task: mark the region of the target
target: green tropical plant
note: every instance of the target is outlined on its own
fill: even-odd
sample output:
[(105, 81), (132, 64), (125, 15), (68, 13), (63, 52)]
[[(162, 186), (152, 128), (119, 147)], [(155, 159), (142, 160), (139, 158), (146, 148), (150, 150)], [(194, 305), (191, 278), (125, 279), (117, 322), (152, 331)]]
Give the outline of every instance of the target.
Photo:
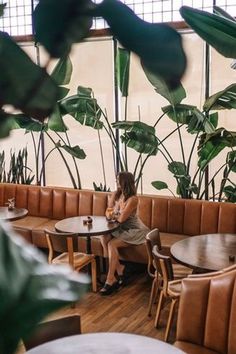
[(6, 225), (2, 224), (0, 227), (0, 263), (1, 270), (0, 279), (0, 293), (1, 297), (0, 310), (0, 352), (6, 354), (14, 354), (21, 338), (29, 338), (38, 323), (51, 312), (63, 307), (80, 299), (86, 291), (89, 281), (86, 277), (71, 271), (70, 267), (55, 265), (49, 265), (44, 255), (31, 245), (25, 242), (21, 237), (16, 234)]
[[(121, 122), (115, 122), (111, 123), (105, 110), (104, 110), (99, 106), (91, 88), (87, 88), (79, 86), (77, 90), (77, 94), (72, 96), (66, 97), (60, 101), (60, 110), (63, 115), (68, 114), (75, 118), (81, 125), (89, 126), (98, 131), (98, 136), (101, 147), (101, 145), (99, 130), (104, 128), (108, 135), (113, 149), (114, 163), (114, 169), (115, 175), (119, 170), (124, 171), (129, 171), (127, 148), (131, 148), (137, 152), (138, 154), (133, 173), (135, 177), (137, 188), (142, 177), (143, 169), (148, 158), (156, 154), (158, 142), (155, 136), (155, 129), (147, 124), (140, 121), (127, 122), (127, 109), (128, 97), (129, 75), (130, 52), (122, 48), (118, 48), (116, 60), (116, 68), (117, 78), (121, 93), (125, 100), (125, 120)], [(119, 147), (119, 141), (117, 141), (116, 135), (114, 129), (124, 130), (124, 132), (121, 136), (121, 141), (124, 145), (123, 152)], [(104, 185), (106, 185), (105, 170), (104, 163), (103, 165)], [(102, 162), (104, 161), (102, 149), (100, 149)], [(118, 166), (116, 166), (115, 159), (116, 155), (118, 159)]]
[[(21, 114), (12, 115), (12, 129), (25, 129), (26, 133), (30, 133), (32, 138), (35, 158), (36, 184), (41, 185), (43, 172), (46, 163), (51, 154), (55, 151), (59, 153), (66, 167), (72, 183), (73, 187), (81, 189), (81, 181), (78, 167), (76, 159), (84, 159), (86, 156), (85, 152), (78, 145), (74, 146), (71, 146), (69, 136), (67, 132), (68, 129), (63, 120), (60, 108), (60, 101), (68, 94), (69, 90), (66, 86), (69, 84), (73, 70), (71, 61), (69, 57), (62, 57), (57, 63), (51, 75), (53, 79), (58, 85), (59, 99), (55, 106), (54, 110), (46, 121), (40, 122), (35, 120), (30, 117), (24, 116)], [(46, 135), (53, 145), (51, 149), (44, 158), (43, 164), (40, 171), (40, 162), (43, 140), (43, 135)], [(74, 165), (75, 171), (75, 175), (72, 170), (72, 169), (68, 163), (68, 159), (66, 158), (65, 154), (70, 156)]]
[[(162, 86), (158, 78), (145, 71), (149, 80), (154, 86), (157, 92), (169, 100), (170, 105), (161, 108), (163, 113), (156, 123), (155, 126), (166, 116), (175, 123), (176, 127), (164, 137), (157, 137), (158, 141), (158, 152), (162, 154), (167, 162), (168, 166), (168, 170), (172, 173), (177, 183), (177, 189), (176, 193), (183, 198), (193, 198), (202, 199), (205, 194), (206, 188), (212, 187), (211, 199), (221, 201), (223, 199), (233, 201), (234, 197), (234, 190), (235, 186), (229, 178), (229, 174), (235, 173), (236, 163), (235, 155), (236, 137), (236, 132), (230, 132), (223, 128), (217, 128), (218, 122), (218, 110), (234, 108), (236, 102), (234, 92), (236, 88), (236, 84), (231, 85), (225, 89), (209, 97), (205, 102), (201, 111), (196, 106), (181, 104), (182, 100), (186, 95), (184, 88), (178, 88), (178, 94), (168, 93), (168, 88)], [(205, 170), (212, 160), (218, 156), (223, 149), (229, 149), (225, 163), (220, 166), (209, 181), (208, 186), (203, 185), (203, 181)], [(181, 161), (177, 161), (171, 155), (166, 146), (166, 140), (177, 133), (181, 157)], [(193, 144), (187, 157), (182, 134), (183, 129), (187, 129), (187, 132), (193, 136)], [(159, 190), (164, 189), (169, 189), (167, 183), (160, 181), (152, 182), (153, 187)], [(215, 190), (215, 182), (216, 176), (223, 171), (219, 192)], [(198, 153), (198, 160), (196, 169), (193, 163), (193, 155)], [(194, 171), (192, 177), (190, 171)], [(227, 187), (226, 183), (231, 183)]]
[(110, 192), (110, 188), (105, 185), (104, 186), (101, 182), (98, 186), (95, 182), (93, 182), (93, 186), (95, 191), (108, 192)]
[[(22, 112), (24, 116), (30, 117), (42, 121), (52, 113), (57, 102), (60, 98), (60, 92), (56, 83), (46, 72), (51, 58), (61, 58), (69, 55), (72, 45), (83, 40), (87, 36), (92, 25), (92, 17), (101, 16), (109, 23), (112, 33), (126, 48), (135, 52), (140, 58), (142, 63), (154, 73), (159, 73), (170, 87), (178, 87), (186, 66), (186, 59), (182, 45), (181, 36), (169, 26), (164, 24), (150, 24), (138, 18), (129, 7), (116, 0), (104, 0), (101, 4), (96, 4), (90, 0), (66, 0), (56, 1), (39, 0), (33, 14), (33, 18), (36, 42), (41, 43), (51, 56), (43, 69), (35, 64), (7, 33), (0, 31), (0, 42), (1, 46), (0, 57), (1, 74), (0, 81), (0, 138), (8, 135), (11, 128), (8, 121), (11, 121), (12, 114), (4, 112), (4, 105), (11, 105)], [(0, 4), (0, 17), (4, 14), (6, 4)], [(175, 65), (171, 65), (173, 56), (175, 57)]]
[(28, 166), (28, 151), (26, 147), (22, 149), (18, 151), (18, 155), (14, 152), (10, 151), (10, 158), (9, 167), (7, 171), (6, 168), (5, 153), (3, 150), (0, 154), (0, 182), (14, 183), (25, 184), (31, 184), (36, 176), (32, 175), (32, 171)]
[(232, 58), (236, 58), (236, 22), (234, 18), (217, 6), (214, 6), (214, 14), (205, 11), (192, 8), (187, 6), (180, 7), (180, 14), (188, 24), (196, 33), (210, 45), (214, 47), (219, 53), (226, 57)]

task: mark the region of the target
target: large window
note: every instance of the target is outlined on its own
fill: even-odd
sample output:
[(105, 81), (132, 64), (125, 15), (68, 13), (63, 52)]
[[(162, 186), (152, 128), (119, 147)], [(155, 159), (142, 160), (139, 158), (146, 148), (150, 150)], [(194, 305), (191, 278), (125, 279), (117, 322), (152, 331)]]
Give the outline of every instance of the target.
[[(213, 3), (221, 7), (233, 16), (236, 16), (236, 0), (119, 0), (128, 6), (141, 18), (149, 22), (173, 22), (182, 20), (179, 12), (179, 8), (184, 5), (190, 6), (196, 8), (204, 9), (208, 11), (212, 11)], [(34, 7), (37, 4), (37, 0), (0, 0), (1, 3), (7, 3), (7, 7), (4, 14), (3, 18), (0, 18), (0, 30), (5, 31), (14, 36), (21, 35), (28, 35), (32, 34), (32, 17), (31, 15)], [(95, 18), (93, 26), (94, 29), (102, 29), (108, 26), (102, 18)], [(95, 3), (99, 3), (103, 0), (94, 0)]]

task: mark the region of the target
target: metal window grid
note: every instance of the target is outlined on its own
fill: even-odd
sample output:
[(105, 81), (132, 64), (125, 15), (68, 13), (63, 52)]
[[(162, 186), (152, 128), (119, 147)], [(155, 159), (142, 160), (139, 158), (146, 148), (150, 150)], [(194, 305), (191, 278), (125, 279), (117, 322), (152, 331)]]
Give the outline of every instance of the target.
[[(132, 9), (139, 17), (148, 22), (154, 23), (155, 22), (172, 22), (181, 21), (182, 19), (179, 12), (179, 8), (184, 5), (205, 10), (211, 12), (214, 3), (231, 14), (231, 15), (236, 17), (236, 0), (120, 0)], [(0, 20), (0, 30), (7, 32), (11, 35), (15, 36), (20, 35), (32, 35), (32, 12), (38, 1), (36, 0), (7, 0), (7, 6), (3, 16)], [(103, 29), (109, 27), (102, 18), (95, 18), (92, 29)], [(94, 0), (95, 3), (100, 3), (102, 0)], [(0, 0), (0, 3), (5, 3), (5, 0)]]

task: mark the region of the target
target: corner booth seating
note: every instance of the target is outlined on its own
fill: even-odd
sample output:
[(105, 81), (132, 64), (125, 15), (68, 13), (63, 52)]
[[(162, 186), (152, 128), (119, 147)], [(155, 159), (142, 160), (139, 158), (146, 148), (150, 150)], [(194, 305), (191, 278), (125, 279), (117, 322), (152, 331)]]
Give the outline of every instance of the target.
[[(90, 190), (76, 190), (71, 188), (51, 187), (43, 187), (31, 185), (27, 185), (0, 183), (0, 206), (4, 206), (9, 198), (15, 197), (16, 207), (28, 209), (28, 215), (24, 218), (12, 222), (13, 228), (29, 242), (40, 248), (47, 248), (47, 244), (43, 229), (52, 229), (58, 220), (75, 216), (100, 215), (104, 215), (108, 199), (110, 193), (104, 192), (97, 192)], [(235, 233), (236, 237), (236, 204), (226, 203), (211, 202), (200, 200), (188, 200), (170, 197), (164, 197), (152, 195), (139, 195), (138, 214), (141, 219), (150, 229), (159, 228), (163, 249), (168, 253), (170, 246), (179, 240), (195, 235), (211, 233)], [(125, 248), (120, 251), (121, 259), (128, 261), (147, 264), (148, 258), (145, 244)], [(96, 237), (92, 237), (92, 253), (99, 256), (103, 256), (103, 252), (100, 239)], [(79, 249), (84, 252), (86, 241), (82, 237), (78, 238), (79, 245)]]

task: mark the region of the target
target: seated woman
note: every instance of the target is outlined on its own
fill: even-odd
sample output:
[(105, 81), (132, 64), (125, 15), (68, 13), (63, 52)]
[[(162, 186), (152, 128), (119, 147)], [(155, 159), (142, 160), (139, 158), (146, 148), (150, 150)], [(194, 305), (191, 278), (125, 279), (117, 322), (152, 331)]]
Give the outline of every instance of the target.
[[(136, 214), (137, 213), (138, 199), (136, 192), (134, 177), (131, 172), (120, 172), (117, 177), (117, 191), (113, 193), (109, 201), (106, 213), (107, 218), (111, 218), (117, 220), (120, 224), (119, 228), (110, 235), (105, 235), (100, 238), (104, 249), (104, 255), (108, 256), (109, 264), (109, 268), (105, 284), (100, 291), (100, 295), (109, 295), (119, 288), (118, 287), (122, 285), (123, 279), (124, 266), (119, 261), (119, 253), (117, 249), (127, 247), (131, 245), (137, 245), (145, 242), (145, 236), (149, 230), (141, 221)], [(118, 281), (115, 275), (116, 273), (118, 276)], [(110, 214), (112, 209), (112, 215)]]

